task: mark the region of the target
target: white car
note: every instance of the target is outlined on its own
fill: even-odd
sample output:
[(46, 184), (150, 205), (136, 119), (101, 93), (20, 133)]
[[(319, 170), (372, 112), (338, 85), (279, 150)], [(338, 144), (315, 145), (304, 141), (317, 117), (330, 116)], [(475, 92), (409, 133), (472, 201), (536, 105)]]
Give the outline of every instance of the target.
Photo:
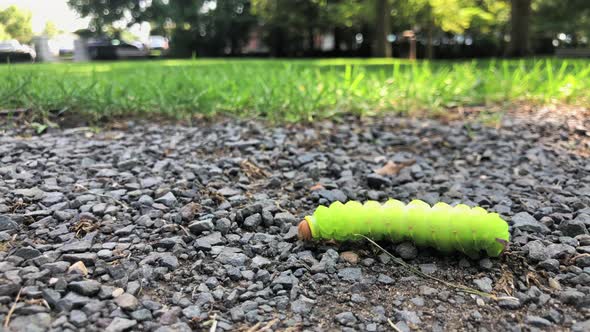
[(14, 61), (12, 62), (21, 61), (34, 61), (36, 57), (36, 53), (34, 49), (26, 45), (22, 45), (16, 40), (8, 40), (6, 41), (0, 41), (0, 60), (3, 64), (7, 61)]
[(150, 56), (154, 57), (158, 57), (163, 56), (168, 52), (169, 48), (169, 42), (167, 38), (162, 36), (154, 35), (156, 36), (150, 36), (148, 41), (148, 45), (150, 50)]

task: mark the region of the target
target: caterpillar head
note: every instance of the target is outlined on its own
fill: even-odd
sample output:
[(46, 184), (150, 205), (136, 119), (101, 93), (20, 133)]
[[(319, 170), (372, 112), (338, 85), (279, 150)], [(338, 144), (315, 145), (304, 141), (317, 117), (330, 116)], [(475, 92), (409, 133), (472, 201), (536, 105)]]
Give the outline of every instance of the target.
[(307, 220), (305, 219), (304, 219), (299, 223), (298, 228), (298, 238), (301, 240), (308, 241), (312, 239), (312, 234), (311, 229)]

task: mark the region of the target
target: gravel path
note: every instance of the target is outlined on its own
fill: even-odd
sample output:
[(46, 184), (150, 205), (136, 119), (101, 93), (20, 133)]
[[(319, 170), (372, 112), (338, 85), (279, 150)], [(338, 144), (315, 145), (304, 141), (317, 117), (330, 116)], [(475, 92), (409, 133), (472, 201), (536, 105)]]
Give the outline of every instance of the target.
[[(19, 136), (10, 128), (0, 137), (0, 319), (5, 320), (20, 291), (20, 298), (10, 317), (9, 331), (70, 330), (85, 331), (172, 331), (209, 330), (214, 323), (217, 330), (354, 330), (377, 331), (391, 330), (390, 321), (400, 330), (472, 330), (489, 331), (555, 330), (590, 331), (590, 160), (586, 154), (590, 132), (579, 125), (569, 126), (562, 122), (505, 120), (501, 130), (470, 123), (390, 118), (369, 120), (347, 119), (346, 124), (325, 122), (307, 128), (298, 126), (274, 128), (255, 122), (224, 121), (192, 127), (180, 127), (130, 123), (125, 129), (96, 131), (82, 128), (52, 131), (42, 136)], [(518, 299), (495, 301), (456, 291), (441, 284), (412, 275), (366, 243), (300, 243), (296, 237), (296, 223), (318, 205), (338, 200), (384, 200), (388, 197), (477, 205), (498, 212), (510, 221), (512, 238), (510, 251), (500, 259), (471, 260), (460, 255), (444, 257), (429, 249), (416, 249), (412, 244), (384, 244), (386, 248), (432, 276)], [(390, 161), (410, 164), (396, 175), (380, 176), (372, 172)]]

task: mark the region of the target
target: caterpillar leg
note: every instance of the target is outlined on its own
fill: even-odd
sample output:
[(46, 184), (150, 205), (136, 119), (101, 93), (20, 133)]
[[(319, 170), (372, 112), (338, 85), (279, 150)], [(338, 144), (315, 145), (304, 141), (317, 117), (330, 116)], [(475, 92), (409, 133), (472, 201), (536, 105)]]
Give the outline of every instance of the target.
[[(499, 238), (495, 238), (496, 245), (492, 246), (489, 246), (486, 250), (487, 255), (491, 257), (496, 257), (502, 254), (508, 249), (509, 243), (507, 240)], [(499, 251), (499, 246), (501, 246), (501, 248)]]

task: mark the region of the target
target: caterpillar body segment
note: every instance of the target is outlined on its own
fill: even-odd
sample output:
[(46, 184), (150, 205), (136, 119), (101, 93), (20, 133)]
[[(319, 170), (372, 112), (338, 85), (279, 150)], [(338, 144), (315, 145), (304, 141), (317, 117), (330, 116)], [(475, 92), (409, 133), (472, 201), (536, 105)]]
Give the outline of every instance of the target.
[(357, 201), (350, 201), (346, 203), (334, 202), (329, 207), (319, 206), (311, 216), (307, 216), (299, 225), (299, 238), (305, 240), (318, 239), (351, 240), (359, 238), (355, 234), (361, 234), (374, 240), (411, 241), (418, 246), (434, 248), (444, 253), (459, 251), (471, 257), (478, 257), (483, 250), (488, 256), (497, 257), (502, 253), (508, 244), (510, 236), (507, 223), (496, 213), (490, 213), (479, 207), (472, 208), (463, 204), (452, 206), (442, 202), (437, 203), (432, 206), (420, 200), (414, 200), (407, 204), (394, 199), (390, 199), (382, 204), (375, 201), (368, 201), (363, 204)]

